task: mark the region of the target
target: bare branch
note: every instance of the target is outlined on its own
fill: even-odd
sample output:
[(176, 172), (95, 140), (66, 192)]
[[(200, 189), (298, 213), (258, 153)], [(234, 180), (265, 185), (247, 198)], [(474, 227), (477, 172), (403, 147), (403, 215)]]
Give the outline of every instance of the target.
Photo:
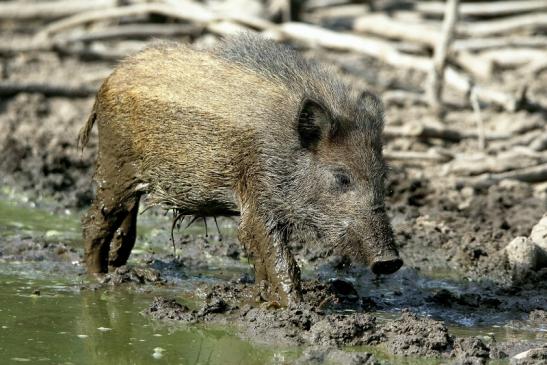
[(433, 67), (429, 75), (429, 83), (427, 92), (431, 107), (438, 114), (442, 113), (443, 109), (442, 102), (442, 95), (444, 83), (444, 76), (449, 46), (454, 36), (454, 32), (458, 16), (459, 0), (448, 0), (447, 2), (441, 36), (435, 48), (433, 60)]
[(61, 85), (50, 83), (15, 82), (13, 81), (0, 81), (0, 96), (5, 97), (13, 96), (19, 93), (39, 93), (48, 96), (57, 96), (79, 98), (84, 97), (88, 97), (95, 94), (97, 90), (96, 88), (85, 85), (75, 86), (65, 85)]
[(16, 1), (4, 2), (0, 2), (0, 19), (5, 20), (50, 19), (59, 18), (83, 12), (94, 10), (107, 9), (115, 6), (118, 1), (112, 0), (78, 1), (70, 0), (65, 0), (63, 1), (39, 2), (34, 2), (28, 3)]

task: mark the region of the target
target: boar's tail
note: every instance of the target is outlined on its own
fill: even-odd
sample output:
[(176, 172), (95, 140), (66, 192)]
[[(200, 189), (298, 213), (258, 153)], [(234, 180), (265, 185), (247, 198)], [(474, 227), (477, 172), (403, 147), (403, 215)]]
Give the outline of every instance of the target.
[(97, 101), (96, 100), (93, 106), (92, 111), (87, 121), (84, 126), (80, 130), (78, 136), (77, 144), (77, 148), (83, 152), (83, 148), (84, 149), (88, 143), (91, 131), (97, 117), (96, 109), (97, 105)]

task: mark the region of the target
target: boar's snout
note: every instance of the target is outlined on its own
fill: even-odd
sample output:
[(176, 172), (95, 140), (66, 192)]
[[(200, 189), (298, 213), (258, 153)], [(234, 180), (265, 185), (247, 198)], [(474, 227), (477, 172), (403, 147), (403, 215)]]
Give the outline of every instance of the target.
[(391, 274), (399, 270), (399, 269), (403, 264), (403, 260), (396, 254), (392, 256), (386, 256), (377, 258), (371, 263), (370, 267), (374, 274)]
[(351, 235), (358, 243), (354, 246), (359, 247), (357, 259), (367, 264), (375, 274), (390, 274), (394, 273), (402, 267), (403, 261), (400, 257), (395, 243), (392, 228), (385, 210), (381, 209), (371, 214), (366, 215), (360, 224), (355, 225), (353, 229), (350, 228)]

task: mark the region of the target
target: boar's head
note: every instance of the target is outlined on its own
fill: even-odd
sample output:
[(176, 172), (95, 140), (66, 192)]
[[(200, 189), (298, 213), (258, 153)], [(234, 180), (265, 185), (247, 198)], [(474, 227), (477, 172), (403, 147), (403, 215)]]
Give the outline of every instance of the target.
[(398, 270), (403, 264), (395, 245), (393, 233), (384, 203), (384, 186), (387, 170), (382, 154), (383, 109), (379, 98), (367, 92), (359, 93), (349, 90), (346, 96), (335, 100), (304, 98), (301, 103), (297, 119), (294, 123), (298, 146), (294, 151), (292, 158), (294, 165), (284, 182), (284, 196), (287, 206), (285, 210), (291, 223), (281, 225), (289, 233), (303, 233), (347, 256), (356, 261), (368, 264), (375, 274), (389, 274)]

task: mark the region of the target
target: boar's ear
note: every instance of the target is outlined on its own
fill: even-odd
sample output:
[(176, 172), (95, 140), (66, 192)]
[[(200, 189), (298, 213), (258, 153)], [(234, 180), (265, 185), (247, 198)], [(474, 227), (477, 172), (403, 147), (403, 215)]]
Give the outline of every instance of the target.
[(384, 111), (384, 107), (382, 102), (380, 98), (375, 94), (367, 90), (363, 90), (360, 95), (360, 100), (365, 110), (369, 111), (373, 115), (382, 116)]
[(330, 128), (330, 119), (322, 106), (314, 101), (307, 100), (303, 103), (299, 114), (298, 123), (298, 133), (302, 147), (307, 148), (312, 148), (316, 146), (321, 139), (321, 138)]

